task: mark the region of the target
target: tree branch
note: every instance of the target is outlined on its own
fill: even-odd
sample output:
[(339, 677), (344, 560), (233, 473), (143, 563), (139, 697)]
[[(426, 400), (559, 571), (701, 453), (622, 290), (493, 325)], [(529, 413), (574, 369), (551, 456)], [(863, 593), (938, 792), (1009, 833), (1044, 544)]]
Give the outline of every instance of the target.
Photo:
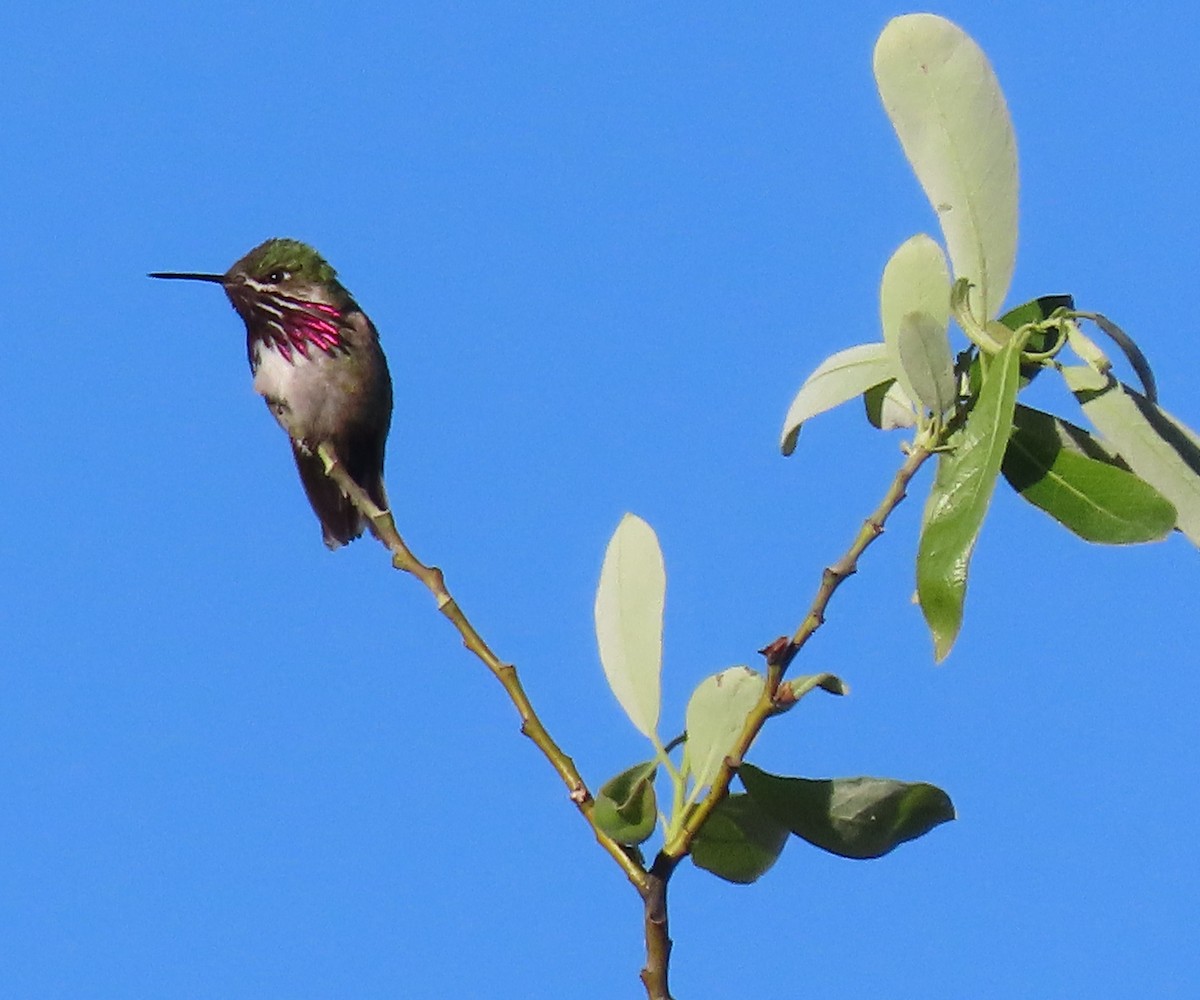
[(491, 671), (507, 693), (521, 719), (521, 731), (541, 750), (567, 787), (571, 798), (593, 831), (598, 842), (620, 866), (643, 900), (646, 962), (640, 976), (649, 1000), (671, 1000), (668, 983), (669, 961), (672, 944), (668, 930), (667, 885), (677, 865), (689, 852), (695, 836), (727, 793), (737, 767), (769, 717), (777, 710), (776, 697), (782, 678), (794, 658), (825, 621), (825, 612), (837, 588), (857, 570), (858, 560), (869, 545), (882, 534), (888, 518), (905, 497), (912, 478), (933, 453), (921, 444), (914, 445), (878, 507), (864, 522), (851, 545), (839, 560), (824, 570), (818, 590), (803, 621), (791, 638), (780, 638), (761, 651), (767, 656), (767, 682), (758, 703), (752, 710), (730, 755), (725, 758), (707, 794), (660, 852), (648, 872), (636, 855), (608, 836), (594, 821), (594, 800), (570, 757), (556, 744), (540, 720), (520, 682), (514, 665), (501, 660), (481, 637), (447, 589), (442, 571), (420, 561), (404, 542), (389, 511), (381, 510), (346, 472), (331, 445), (323, 442), (317, 449), (327, 473), (368, 520), (376, 537), (392, 554), (393, 566), (418, 578), (433, 595), (442, 614), (455, 626), (467, 648)]
[(640, 975), (648, 1000), (672, 1000), (668, 985), (669, 959), (672, 947), (668, 929), (667, 886), (678, 861), (660, 853), (649, 874), (649, 890), (643, 894), (644, 910), (644, 934), (646, 945), (646, 963)]
[(776, 693), (789, 664), (825, 621), (825, 612), (837, 588), (857, 571), (858, 560), (871, 543), (883, 533), (887, 519), (906, 496), (909, 483), (933, 452), (921, 443), (913, 445), (883, 499), (863, 524), (851, 545), (835, 563), (823, 570), (820, 584), (805, 617), (792, 637), (778, 639), (762, 650), (767, 659), (767, 681), (758, 702), (748, 715), (742, 731), (732, 751), (724, 760), (707, 794), (660, 853), (677, 861), (687, 854), (696, 835), (719, 803), (727, 796), (730, 784), (737, 768), (768, 718), (776, 711)]
[(501, 660), (479, 634), (447, 589), (442, 571), (419, 560), (400, 536), (390, 512), (379, 508), (345, 470), (332, 446), (323, 442), (317, 449), (326, 473), (369, 521), (376, 537), (392, 554), (393, 566), (418, 578), (434, 596), (439, 610), (459, 632), (465, 645), (499, 681), (516, 709), (521, 721), (521, 730), (547, 758), (566, 786), (571, 800), (588, 823), (601, 847), (608, 852), (644, 899), (650, 890), (651, 880), (643, 866), (596, 824), (594, 816), (594, 800), (573, 761), (555, 742), (537, 715), (521, 683), (514, 665)]

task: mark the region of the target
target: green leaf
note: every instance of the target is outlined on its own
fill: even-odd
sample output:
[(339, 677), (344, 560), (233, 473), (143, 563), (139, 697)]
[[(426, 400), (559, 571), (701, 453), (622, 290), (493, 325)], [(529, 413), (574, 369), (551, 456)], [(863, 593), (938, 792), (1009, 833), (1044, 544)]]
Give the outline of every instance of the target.
[(1014, 430), (1003, 460), (1002, 473), (1013, 488), (1023, 497), (1086, 541), (1105, 544), (1127, 544), (1161, 540), (1173, 529), (1176, 519), (1175, 507), (1145, 481), (1109, 461), (1086, 456), (1079, 447), (1064, 446), (1064, 439), (1073, 442), (1089, 438), (1086, 432), (1050, 414), (1018, 405), (1014, 414)]
[(829, 852), (852, 859), (869, 859), (883, 856), (902, 843), (919, 837), (956, 816), (949, 796), (935, 785), (866, 777), (818, 780), (776, 776), (743, 762), (738, 774), (749, 795), (773, 818), (787, 827), (792, 833)]
[(595, 797), (593, 817), (598, 827), (620, 844), (632, 846), (642, 843), (654, 832), (657, 816), (656, 796), (653, 784), (658, 762), (651, 760), (634, 766), (622, 772), (604, 784)]
[(904, 150), (939, 219), (956, 278), (967, 278), (973, 286), (970, 305), (981, 322), (996, 316), (1007, 292), (1015, 264), (1017, 225), (1017, 167), (1015, 139), (1003, 94), (990, 64), (977, 44), (953, 23), (931, 14), (910, 14), (893, 19), (882, 31), (874, 52), (874, 72), (882, 101)]
[(849, 694), (849, 686), (839, 677), (831, 673), (820, 673), (816, 674), (796, 676), (782, 683), (781, 687), (789, 690), (792, 696), (798, 700), (808, 693), (818, 688), (834, 695), (843, 696)]
[(1193, 432), (1140, 394), (1113, 378), (1085, 365), (1064, 367), (1061, 371), (1066, 382), (1090, 420), (1135, 473), (1153, 487), (1174, 506), (1177, 512), (1176, 526), (1196, 545), (1200, 545), (1200, 448)]
[(1014, 426), (1037, 421), (1044, 417), (1049, 417), (1060, 446), (1076, 454), (1128, 471), (1129, 467), (1124, 461), (1106, 442), (1067, 420), (1017, 403), (1014, 412)]
[[(999, 323), (1014, 333), (1024, 325), (1044, 322), (1059, 308), (1074, 310), (1074, 301), (1072, 296), (1064, 294), (1044, 296), (1034, 299), (1013, 308), (1000, 317)], [(1025, 352), (1040, 353), (1049, 349), (1057, 338), (1056, 330), (1037, 330), (1031, 332), (1025, 348)], [(1021, 373), (1026, 383), (1031, 381), (1044, 369), (1040, 363), (1023, 364)]]
[(745, 666), (734, 666), (709, 677), (700, 683), (690, 698), (685, 715), (687, 735), (684, 758), (685, 771), (693, 776), (695, 793), (712, 782), (726, 756), (730, 754), (743, 730), (747, 717), (763, 693), (764, 677)]
[(954, 406), (956, 395), (956, 384), (946, 324), (939, 324), (934, 318), (923, 312), (913, 312), (905, 315), (901, 321), (898, 344), (902, 368), (912, 388), (915, 399), (939, 418)]
[(842, 679), (831, 673), (796, 676), (781, 682), (775, 699), (777, 715), (789, 711), (807, 694), (818, 688), (834, 695), (841, 696), (849, 694), (849, 687)]
[[(1023, 325), (1044, 322), (1058, 308), (1074, 309), (1074, 301), (1071, 295), (1058, 294), (1039, 297), (1015, 307), (1000, 317), (999, 322), (1015, 332)], [(1042, 348), (1030, 342), (1031, 349), (1039, 350)]]
[(789, 830), (775, 820), (745, 793), (733, 793), (719, 803), (693, 839), (691, 857), (694, 864), (730, 882), (749, 885), (771, 868), (786, 844)]
[(660, 712), (663, 615), (665, 599), (665, 570), (661, 552), (655, 532), (645, 521), (632, 514), (625, 514), (611, 538), (604, 558), (594, 609), (596, 631), (602, 665), (610, 688), (636, 728), (657, 745), (656, 729)]
[(781, 451), (787, 456), (794, 451), (802, 423), (809, 419), (857, 396), (874, 386), (895, 377), (895, 368), (885, 344), (876, 343), (856, 346), (837, 353), (826, 359), (805, 381), (791, 405), (785, 418), (781, 440)]
[(949, 270), (942, 248), (927, 234), (918, 234), (905, 242), (894, 252), (884, 269), (880, 287), (880, 316), (884, 339), (892, 354), (900, 387), (905, 397), (910, 400), (920, 398), (903, 366), (901, 354), (901, 327), (906, 317), (915, 313), (929, 318), (931, 325), (939, 326), (944, 339), (948, 327), (950, 311), (950, 281)]
[(934, 639), (936, 662), (942, 662), (952, 647), (961, 627), (969, 561), (991, 499), (1011, 430), (1019, 376), (1019, 362), (1024, 336), (1014, 336), (994, 358), (986, 369), (978, 398), (962, 429), (951, 438), (952, 451), (940, 457), (937, 473), (926, 506), (917, 559), (917, 589), (919, 602)]
[(868, 421), (877, 428), (885, 431), (913, 427), (916, 423), (916, 410), (915, 405), (895, 379), (870, 388), (863, 395)]

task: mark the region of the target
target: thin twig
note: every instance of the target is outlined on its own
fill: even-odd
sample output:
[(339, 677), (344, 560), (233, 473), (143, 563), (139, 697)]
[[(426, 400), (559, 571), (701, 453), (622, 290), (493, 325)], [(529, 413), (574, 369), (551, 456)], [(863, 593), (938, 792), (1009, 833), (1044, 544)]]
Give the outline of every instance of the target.
[(864, 522), (853, 542), (840, 559), (823, 571), (820, 585), (805, 617), (791, 638), (783, 637), (773, 642), (762, 651), (767, 657), (767, 681), (758, 702), (748, 715), (742, 731), (731, 752), (722, 763), (705, 797), (688, 816), (676, 834), (661, 849), (650, 870), (651, 892), (643, 894), (645, 910), (644, 927), (647, 959), (641, 975), (649, 1000), (670, 1000), (668, 978), (671, 943), (668, 931), (667, 886), (676, 866), (689, 852), (697, 834), (717, 806), (728, 794), (730, 784), (738, 766), (767, 720), (777, 710), (776, 695), (787, 667), (825, 620), (825, 612), (833, 595), (841, 584), (857, 571), (858, 560), (869, 545), (882, 534), (887, 520), (906, 495), (909, 484), (920, 468), (933, 453), (921, 443), (913, 446), (878, 507)]
[(323, 442), (317, 449), (328, 476), (334, 480), (359, 511), (371, 522), (375, 536), (392, 554), (393, 566), (418, 578), (433, 595), (442, 614), (449, 619), (461, 636), (465, 645), (499, 681), (515, 707), (521, 720), (521, 730), (544, 754), (567, 787), (570, 797), (591, 828), (598, 842), (614, 859), (644, 899), (652, 886), (647, 871), (626, 849), (601, 830), (594, 819), (594, 800), (573, 761), (554, 741), (539, 718), (521, 684), (514, 665), (501, 660), (478, 633), (447, 589), (442, 571), (419, 560), (400, 536), (390, 512), (380, 509), (344, 469), (331, 445)]
[(615, 859), (643, 900), (646, 963), (640, 975), (649, 1000), (671, 1000), (668, 984), (669, 960), (672, 944), (668, 930), (667, 887), (676, 866), (689, 851), (696, 835), (727, 792), (739, 763), (776, 707), (775, 697), (787, 667), (825, 620), (825, 610), (840, 584), (855, 572), (862, 553), (883, 532), (886, 521), (906, 495), (908, 484), (932, 453), (921, 444), (914, 445), (879, 506), (864, 523), (847, 552), (825, 571), (807, 614), (791, 639), (781, 638), (766, 648), (768, 672), (762, 695), (750, 714), (730, 755), (722, 763), (706, 797), (693, 810), (674, 837), (662, 848), (648, 872), (636, 857), (601, 830), (594, 819), (594, 801), (573, 762), (552, 739), (533, 708), (512, 664), (500, 660), (471, 624), (446, 587), (441, 569), (421, 563), (400, 536), (390, 512), (380, 509), (344, 469), (331, 446), (323, 444), (317, 449), (327, 472), (371, 524), (377, 539), (392, 552), (394, 567), (416, 576), (433, 595), (440, 610), (458, 630), (465, 644), (501, 683), (521, 718), (521, 731), (535, 743), (558, 773), (601, 846)]
[(694, 838), (716, 807), (727, 795), (731, 781), (743, 757), (774, 710), (776, 693), (787, 667), (825, 621), (825, 613), (834, 593), (843, 582), (857, 571), (858, 560), (869, 545), (883, 533), (887, 519), (906, 496), (909, 483), (933, 452), (919, 443), (913, 446), (877, 508), (864, 522), (852, 543), (840, 559), (823, 571), (820, 584), (806, 615), (790, 640), (785, 638), (772, 643), (764, 651), (767, 657), (767, 681), (758, 702), (748, 715), (742, 731), (731, 752), (722, 763), (712, 783), (709, 793), (688, 817), (674, 837), (663, 848), (661, 854), (677, 860), (689, 853)]
[(778, 661), (783, 670), (825, 621), (824, 614), (835, 591), (848, 578), (856, 573), (858, 561), (867, 547), (883, 533), (887, 519), (906, 496), (909, 484), (921, 467), (935, 453), (918, 443), (912, 447), (905, 462), (898, 471), (884, 497), (876, 509), (864, 522), (852, 545), (838, 561), (823, 571), (822, 580), (807, 615), (794, 634), (783, 655)]

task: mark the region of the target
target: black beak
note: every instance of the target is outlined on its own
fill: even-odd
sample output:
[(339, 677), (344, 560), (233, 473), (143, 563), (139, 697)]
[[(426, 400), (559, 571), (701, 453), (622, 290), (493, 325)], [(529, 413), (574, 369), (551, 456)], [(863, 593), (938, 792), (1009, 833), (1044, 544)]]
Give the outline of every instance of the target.
[(153, 278), (187, 280), (224, 284), (225, 279), (223, 275), (206, 273), (188, 272), (152, 272), (147, 275)]

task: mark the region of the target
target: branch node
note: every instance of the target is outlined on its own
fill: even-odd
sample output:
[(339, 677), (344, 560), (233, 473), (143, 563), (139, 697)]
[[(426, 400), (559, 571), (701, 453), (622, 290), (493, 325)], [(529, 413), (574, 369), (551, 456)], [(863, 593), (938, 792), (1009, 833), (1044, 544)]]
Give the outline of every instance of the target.
[(778, 686), (772, 697), (772, 704), (780, 712), (786, 711), (796, 704), (798, 700), (794, 691), (790, 686)]
[(777, 665), (785, 662), (790, 659), (789, 653), (793, 644), (788, 636), (780, 636), (756, 652), (765, 657), (768, 666)]

